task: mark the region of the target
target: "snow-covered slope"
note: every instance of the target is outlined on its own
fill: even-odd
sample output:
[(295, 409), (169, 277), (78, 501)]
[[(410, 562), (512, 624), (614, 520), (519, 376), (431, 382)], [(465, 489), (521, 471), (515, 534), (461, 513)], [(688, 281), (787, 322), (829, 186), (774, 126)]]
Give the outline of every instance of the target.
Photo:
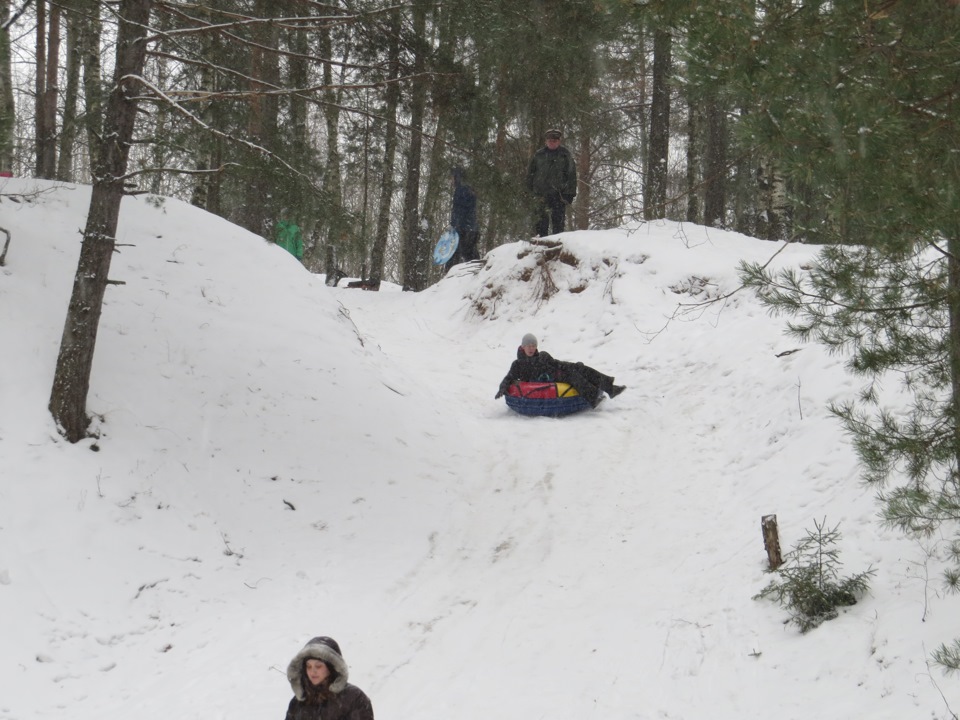
[[(498, 247), (475, 273), (463, 267), (420, 294), (330, 289), (281, 249), (182, 202), (125, 198), (111, 278), (126, 283), (108, 288), (88, 406), (101, 437), (72, 446), (60, 440), (45, 410), (90, 190), (62, 185), (16, 203), (7, 196), (39, 185), (14, 179), (0, 189), (0, 225), (13, 233), (7, 266), (0, 270), (0, 625), (0, 718), (280, 718), (290, 694), (283, 672), (290, 657), (313, 634), (334, 635), (380, 718), (712, 718), (948, 718), (960, 708), (958, 682), (926, 667), (929, 650), (955, 635), (955, 599), (942, 597), (926, 548), (878, 528), (872, 495), (858, 484), (855, 458), (824, 405), (857, 391), (838, 358), (788, 340), (751, 294), (736, 291), (736, 262), (770, 257), (780, 246), (697, 226), (657, 223), (600, 232), (567, 233), (557, 251), (523, 242)], [(785, 550), (820, 518), (841, 526), (844, 570), (878, 569), (870, 597), (805, 637), (783, 623), (783, 610), (751, 598), (766, 582), (760, 516), (778, 513)], [(559, 420), (514, 416), (493, 396), (524, 332), (536, 333), (542, 349), (616, 375), (630, 390), (594, 411)], [(802, 264), (813, 250), (797, 246), (782, 251), (774, 263)]]

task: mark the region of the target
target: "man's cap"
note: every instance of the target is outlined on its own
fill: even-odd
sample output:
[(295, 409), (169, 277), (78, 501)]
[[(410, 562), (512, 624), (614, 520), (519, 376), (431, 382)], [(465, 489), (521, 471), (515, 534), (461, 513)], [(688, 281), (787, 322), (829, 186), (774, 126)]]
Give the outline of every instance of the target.
[(554, 129), (548, 129), (545, 134), (546, 139), (562, 139), (562, 132), (558, 129), (552, 128)]

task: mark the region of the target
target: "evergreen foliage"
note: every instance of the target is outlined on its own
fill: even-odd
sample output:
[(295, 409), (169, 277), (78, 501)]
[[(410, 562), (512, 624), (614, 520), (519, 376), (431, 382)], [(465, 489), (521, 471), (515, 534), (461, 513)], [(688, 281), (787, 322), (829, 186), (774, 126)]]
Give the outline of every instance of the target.
[(910, 3), (772, 2), (754, 29), (749, 52), (743, 53), (738, 64), (740, 94), (750, 97), (752, 110), (741, 127), (750, 140), (779, 159), (798, 187), (804, 185), (811, 191), (806, 198), (820, 207), (822, 223), (802, 228), (808, 240), (901, 245), (914, 242), (922, 232), (936, 231), (955, 238), (960, 186), (960, 146), (956, 123), (957, 78), (960, 71), (960, 8), (929, 0)]
[[(741, 268), (745, 283), (757, 289), (772, 311), (792, 316), (789, 332), (847, 355), (849, 370), (870, 380), (860, 397), (832, 406), (851, 438), (863, 465), (865, 480), (880, 489), (883, 521), (911, 535), (954, 537), (945, 554), (947, 587), (956, 589), (960, 571), (960, 393), (960, 137), (957, 104), (960, 94), (960, 7), (924, 0), (916, 3), (773, 3), (759, 27), (741, 79), (756, 91), (758, 108), (743, 124), (759, 148), (775, 156), (787, 172), (795, 193), (795, 208), (816, 205), (797, 228), (807, 239), (829, 243), (808, 273), (784, 272), (775, 275), (756, 265)], [(894, 412), (886, 408), (883, 380), (899, 377), (910, 400), (906, 411)], [(956, 658), (943, 646), (937, 661)]]
[(933, 654), (933, 659), (940, 665), (948, 671), (960, 671), (960, 640), (955, 640), (949, 646), (945, 644), (940, 646)]
[(825, 529), (826, 519), (821, 522), (815, 522), (815, 531), (807, 531), (806, 536), (784, 558), (784, 564), (775, 571), (779, 577), (762, 590), (754, 599), (771, 598), (777, 600), (790, 614), (789, 621), (798, 626), (802, 634), (838, 616), (838, 608), (854, 605), (869, 588), (869, 578), (875, 572), (871, 569), (847, 578), (839, 577), (839, 551), (836, 546), (841, 537), (837, 526), (830, 530)]

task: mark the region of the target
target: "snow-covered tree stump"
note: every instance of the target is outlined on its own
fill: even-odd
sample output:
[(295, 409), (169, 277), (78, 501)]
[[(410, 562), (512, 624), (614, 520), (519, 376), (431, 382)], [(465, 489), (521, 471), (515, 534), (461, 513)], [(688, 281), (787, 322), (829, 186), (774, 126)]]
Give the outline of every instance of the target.
[(778, 568), (783, 562), (781, 554), (777, 521), (776, 514), (764, 515), (761, 521), (764, 544), (767, 553), (770, 571)]

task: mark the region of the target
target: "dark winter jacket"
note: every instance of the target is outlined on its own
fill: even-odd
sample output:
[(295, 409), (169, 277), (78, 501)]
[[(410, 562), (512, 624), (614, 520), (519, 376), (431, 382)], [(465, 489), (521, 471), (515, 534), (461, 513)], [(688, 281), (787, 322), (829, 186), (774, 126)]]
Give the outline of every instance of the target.
[(477, 201), (476, 194), (470, 186), (463, 182), (462, 173), (455, 170), (453, 174), (455, 184), (450, 221), (450, 225), (456, 229), (460, 235), (477, 229), (477, 220), (476, 211)]
[(500, 384), (500, 392), (506, 393), (510, 385), (519, 381), (541, 381), (545, 382), (564, 381), (559, 375), (563, 375), (561, 363), (557, 361), (548, 353), (544, 351), (539, 351), (532, 356), (528, 357), (521, 346), (517, 352), (517, 359), (512, 363), (508, 372)]
[[(287, 676), (294, 694), (289, 704), (285, 720), (375, 720), (371, 702), (361, 689), (348, 683), (348, 667), (339, 651), (339, 646), (328, 638), (318, 637), (311, 640), (290, 662), (287, 669)], [(309, 702), (304, 687), (308, 681), (304, 670), (307, 659), (320, 659), (332, 670), (328, 688), (328, 698), (316, 704)]]
[(325, 701), (319, 704), (313, 705), (300, 701), (295, 698), (291, 700), (284, 720), (373, 720), (374, 716), (371, 702), (362, 690), (348, 683), (340, 692), (332, 695)]
[(539, 351), (529, 358), (520, 346), (517, 352), (517, 358), (511, 365), (510, 369), (501, 382), (498, 392), (506, 394), (511, 384), (518, 381), (564, 382), (570, 384), (589, 402), (595, 405), (604, 391), (609, 392), (613, 386), (613, 378), (579, 362), (558, 361), (545, 351)]
[(577, 192), (577, 178), (576, 165), (572, 156), (568, 149), (562, 145), (553, 151), (545, 146), (538, 149), (531, 159), (528, 167), (527, 182), (528, 189), (535, 195), (545, 197), (551, 195), (559, 194), (567, 203), (572, 202)]

